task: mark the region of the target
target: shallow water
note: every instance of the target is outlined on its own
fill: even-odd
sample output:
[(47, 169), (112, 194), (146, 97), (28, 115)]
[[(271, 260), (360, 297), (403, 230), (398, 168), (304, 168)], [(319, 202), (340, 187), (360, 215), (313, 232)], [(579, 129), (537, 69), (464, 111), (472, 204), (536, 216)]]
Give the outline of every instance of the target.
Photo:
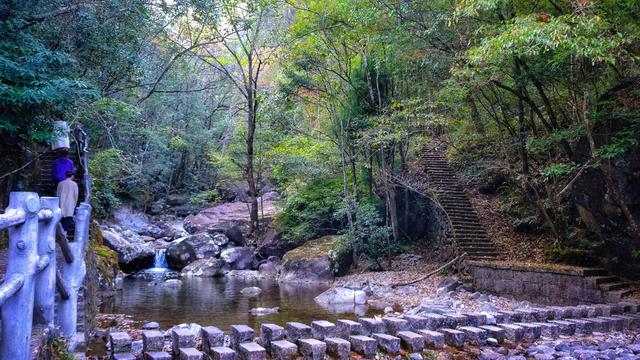
[[(210, 278), (184, 277), (182, 287), (170, 288), (160, 285), (161, 281), (154, 285), (152, 280), (139, 278), (128, 278), (124, 280), (123, 289), (112, 298), (103, 303), (101, 313), (122, 313), (131, 315), (138, 321), (157, 321), (163, 330), (177, 324), (193, 322), (205, 326), (213, 325), (228, 332), (230, 326), (236, 324), (246, 324), (258, 330), (260, 323), (274, 323), (282, 325), (290, 321), (296, 321), (308, 324), (314, 320), (323, 320), (334, 321), (338, 319), (350, 319), (367, 314), (367, 308), (362, 306), (356, 308), (352, 305), (339, 307), (324, 308), (314, 302), (313, 298), (329, 287), (325, 284), (280, 284), (274, 280), (263, 280), (251, 281), (229, 278)], [(262, 316), (251, 315), (250, 309), (259, 307), (267, 308), (280, 307), (279, 313)], [(241, 294), (242, 288), (256, 286), (263, 290), (257, 297), (249, 297)]]

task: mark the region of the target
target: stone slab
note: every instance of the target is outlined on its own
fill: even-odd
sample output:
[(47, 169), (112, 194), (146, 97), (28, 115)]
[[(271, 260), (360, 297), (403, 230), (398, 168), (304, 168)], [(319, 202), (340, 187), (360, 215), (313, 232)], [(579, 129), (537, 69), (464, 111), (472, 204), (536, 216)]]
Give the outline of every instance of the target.
[(390, 335), (382, 333), (375, 333), (371, 335), (377, 342), (378, 348), (388, 353), (393, 354), (400, 352), (400, 338)]
[(296, 356), (298, 348), (295, 344), (286, 340), (275, 340), (270, 343), (271, 347), (271, 351), (270, 351), (272, 359), (277, 360), (290, 360)]
[(238, 345), (238, 353), (241, 360), (262, 360), (266, 359), (266, 349), (256, 343), (252, 342), (244, 342)]
[(307, 360), (323, 360), (326, 354), (326, 344), (323, 342), (316, 339), (299, 339), (298, 342), (300, 354)]
[(195, 348), (195, 335), (190, 331), (186, 329), (180, 328), (176, 328), (171, 331), (172, 345), (173, 354), (179, 357), (181, 348)]
[(421, 329), (416, 332), (424, 337), (425, 341), (425, 345), (435, 348), (442, 348), (444, 345), (444, 334), (440, 332), (435, 331), (426, 329)]
[(153, 351), (149, 352), (145, 352), (143, 358), (145, 360), (172, 360), (172, 355), (169, 353), (161, 351)]
[(109, 340), (111, 345), (111, 349), (112, 353), (129, 353), (131, 350), (132, 338), (125, 332), (111, 332), (109, 335)]
[(239, 344), (247, 342), (252, 342), (255, 334), (253, 328), (246, 325), (231, 325), (230, 342), (230, 347), (233, 349), (238, 349)]
[(318, 320), (311, 323), (312, 333), (312, 337), (318, 340), (322, 340), (326, 337), (333, 337), (337, 335), (337, 326), (329, 321), (322, 320)]
[(155, 352), (162, 351), (164, 346), (164, 334), (157, 330), (143, 330), (142, 332), (143, 348), (143, 352)]
[(505, 330), (505, 338), (511, 341), (520, 341), (523, 339), (525, 330), (520, 326), (512, 324), (497, 324), (497, 326)]
[(312, 337), (312, 328), (305, 324), (297, 322), (287, 322), (285, 328), (286, 338), (292, 342), (296, 342), (300, 339), (306, 339)]
[(367, 336), (373, 333), (383, 333), (386, 329), (385, 324), (380, 320), (373, 318), (359, 318), (358, 321), (362, 326), (362, 334)]
[(438, 329), (444, 336), (444, 340), (447, 345), (456, 347), (460, 348), (464, 346), (465, 337), (465, 333), (461, 331), (453, 329), (446, 328)]
[(376, 350), (377, 344), (376, 340), (370, 337), (361, 335), (353, 335), (349, 337), (349, 341), (351, 345), (352, 350), (362, 355), (367, 356), (371, 356), (376, 354)]
[(362, 335), (362, 324), (358, 322), (350, 320), (341, 319), (337, 321), (337, 330), (338, 336), (346, 339), (352, 335)]
[(487, 332), (488, 337), (491, 337), (495, 339), (499, 342), (503, 342), (505, 338), (505, 331), (504, 329), (497, 326), (491, 325), (483, 325), (479, 327)]
[(202, 341), (202, 345), (203, 349), (209, 349), (215, 347), (220, 347), (224, 345), (224, 332), (220, 329), (216, 327), (212, 326), (208, 326), (206, 327), (202, 327), (200, 333)]
[(204, 354), (196, 349), (197, 348), (180, 348), (179, 357), (180, 360), (201, 360), (204, 358)]
[(420, 352), (424, 349), (425, 345), (425, 338), (421, 335), (412, 331), (400, 331), (395, 335), (401, 339), (401, 346), (409, 352), (412, 353)]
[(212, 360), (234, 360), (236, 357), (236, 352), (232, 349), (228, 347), (214, 347), (210, 349), (210, 352)]
[(405, 331), (409, 330), (409, 322), (405, 319), (394, 317), (383, 317), (382, 320), (385, 326), (386, 333), (394, 335), (399, 331)]
[(487, 335), (487, 331), (483, 329), (476, 327), (468, 326), (464, 326), (457, 329), (464, 332), (466, 341), (472, 344), (480, 346), (484, 345), (486, 343)]
[(344, 339), (336, 337), (329, 337), (324, 339), (327, 347), (327, 353), (332, 357), (339, 360), (345, 360), (349, 359), (350, 354), (351, 350), (351, 346), (350, 342)]

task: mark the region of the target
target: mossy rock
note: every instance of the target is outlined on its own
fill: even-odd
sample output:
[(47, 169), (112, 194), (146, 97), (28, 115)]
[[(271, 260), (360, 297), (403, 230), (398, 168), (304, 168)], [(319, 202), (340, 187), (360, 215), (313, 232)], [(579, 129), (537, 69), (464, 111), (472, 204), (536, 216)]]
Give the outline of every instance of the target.
[(343, 240), (340, 236), (328, 235), (317, 239), (311, 240), (301, 246), (286, 253), (283, 258), (281, 274), (279, 280), (285, 282), (317, 282), (332, 281), (336, 275), (339, 275), (345, 272), (351, 264), (351, 249)]

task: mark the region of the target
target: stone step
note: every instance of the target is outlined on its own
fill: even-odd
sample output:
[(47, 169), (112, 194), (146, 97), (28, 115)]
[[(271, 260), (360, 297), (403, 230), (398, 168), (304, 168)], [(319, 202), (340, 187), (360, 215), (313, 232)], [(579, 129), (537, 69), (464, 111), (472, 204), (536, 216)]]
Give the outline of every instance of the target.
[(624, 289), (629, 287), (629, 284), (621, 282), (617, 282), (615, 283), (608, 283), (600, 284), (599, 287), (604, 290), (607, 291), (619, 290)]

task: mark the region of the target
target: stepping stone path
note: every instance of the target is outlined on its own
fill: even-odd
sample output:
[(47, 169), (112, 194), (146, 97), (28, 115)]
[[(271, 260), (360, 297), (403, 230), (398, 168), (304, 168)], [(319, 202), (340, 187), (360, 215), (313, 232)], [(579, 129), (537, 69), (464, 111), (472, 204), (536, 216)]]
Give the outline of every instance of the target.
[[(162, 332), (155, 330), (142, 330), (143, 354), (132, 354), (132, 338), (125, 332), (111, 332), (108, 337), (111, 359), (173, 359), (196, 360), (202, 359), (227, 360), (263, 360), (269, 358), (279, 360), (289, 360), (300, 357), (310, 360), (323, 360), (328, 356), (334, 359), (349, 359), (354, 353), (370, 358), (379, 353), (397, 354), (403, 352), (410, 354), (419, 353), (425, 349), (440, 349), (446, 346), (460, 348), (467, 344), (479, 346), (496, 346), (507, 340), (514, 343), (541, 339), (550, 341), (562, 337), (562, 341), (569, 341), (571, 336), (575, 336), (632, 330), (640, 330), (640, 304), (635, 302), (624, 303), (540, 308), (496, 313), (489, 316), (474, 314), (429, 314), (382, 318), (361, 318), (357, 321), (339, 320), (335, 323), (320, 320), (312, 322), (311, 326), (296, 322), (288, 322), (284, 327), (274, 324), (261, 324), (258, 337), (250, 326), (234, 324), (228, 331), (230, 347), (225, 346), (225, 331), (212, 326), (201, 328), (198, 342), (195, 334), (186, 329), (172, 329), (171, 334), (171, 344), (166, 343)], [(631, 345), (628, 350), (579, 348), (574, 349), (576, 354), (589, 358), (591, 351), (612, 353), (616, 351), (630, 353), (629, 359), (640, 358), (640, 345)], [(538, 348), (531, 346), (529, 351), (539, 354), (534, 358), (553, 358), (543, 356), (548, 349), (542, 345)], [(489, 359), (493, 348), (483, 348), (483, 353)], [(487, 318), (496, 319), (498, 324), (487, 324)], [(171, 353), (162, 350), (171, 348)]]

